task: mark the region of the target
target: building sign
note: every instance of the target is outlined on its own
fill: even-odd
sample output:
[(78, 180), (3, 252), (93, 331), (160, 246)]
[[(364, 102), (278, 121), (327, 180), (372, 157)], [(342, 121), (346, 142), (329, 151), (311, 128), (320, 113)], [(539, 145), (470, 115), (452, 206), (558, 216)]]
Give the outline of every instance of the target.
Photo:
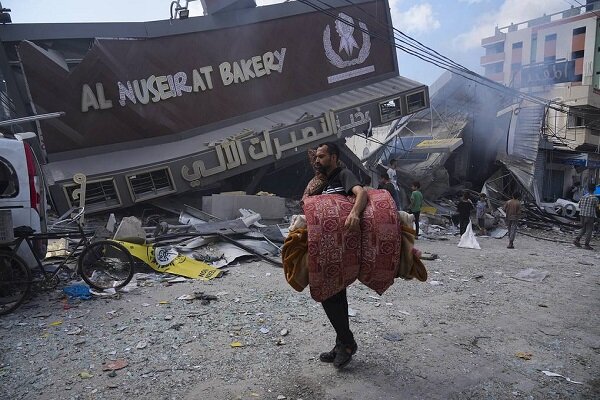
[[(187, 137), (208, 132), (216, 126), (226, 126), (231, 118), (245, 116), (252, 119), (264, 108), (282, 107), (287, 103), (373, 78), (385, 79), (397, 74), (394, 48), (386, 40), (372, 40), (368, 34), (372, 30), (387, 36), (381, 27), (389, 23), (389, 8), (385, 0), (375, 0), (355, 6), (345, 6), (330, 10), (337, 17), (316, 11), (243, 25), (154, 38), (130, 39), (97, 39), (78, 65), (69, 70), (43, 49), (30, 42), (22, 42), (18, 49), (31, 98), (37, 112), (65, 111), (66, 115), (59, 119), (39, 122), (48, 155), (108, 145), (113, 149), (125, 148), (132, 142), (157, 143), (168, 140), (168, 136)], [(200, 17), (197, 24), (203, 27), (202, 18), (217, 20), (213, 17)]]
[(181, 177), (192, 187), (200, 187), (214, 176), (246, 165), (264, 161), (271, 162), (281, 159), (284, 154), (305, 151), (309, 146), (328, 141), (335, 141), (342, 137), (367, 129), (374, 122), (380, 122), (376, 119), (372, 120), (370, 116), (377, 105), (367, 105), (363, 107), (355, 108), (339, 112), (328, 111), (320, 116), (303, 121), (293, 125), (261, 132), (243, 132), (214, 145), (209, 150), (195, 156), (193, 162), (184, 164), (181, 168)]
[(563, 61), (550, 64), (536, 64), (528, 66), (524, 66), (521, 71), (521, 87), (528, 87), (549, 85), (575, 81), (575, 60), (570, 61)]
[(591, 169), (600, 169), (600, 160), (590, 158), (590, 154), (586, 153), (559, 153), (552, 156), (551, 162), (562, 164), (570, 165), (578, 167), (585, 167)]

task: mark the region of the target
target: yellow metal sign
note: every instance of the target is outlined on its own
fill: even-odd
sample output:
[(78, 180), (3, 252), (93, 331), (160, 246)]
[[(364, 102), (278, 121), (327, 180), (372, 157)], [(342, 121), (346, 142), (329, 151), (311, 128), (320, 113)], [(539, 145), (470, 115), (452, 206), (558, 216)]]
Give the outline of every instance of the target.
[(154, 247), (151, 245), (142, 245), (121, 241), (117, 241), (128, 249), (131, 255), (141, 260), (147, 264), (153, 269), (158, 272), (172, 274), (194, 279), (209, 280), (219, 277), (222, 273), (222, 271), (208, 264), (180, 255), (176, 256), (172, 261), (165, 265), (160, 265), (156, 260)]
[(436, 139), (424, 140), (414, 147), (411, 151), (418, 153), (448, 153), (453, 151), (457, 148), (461, 146), (463, 142), (461, 138), (451, 138), (447, 139)]

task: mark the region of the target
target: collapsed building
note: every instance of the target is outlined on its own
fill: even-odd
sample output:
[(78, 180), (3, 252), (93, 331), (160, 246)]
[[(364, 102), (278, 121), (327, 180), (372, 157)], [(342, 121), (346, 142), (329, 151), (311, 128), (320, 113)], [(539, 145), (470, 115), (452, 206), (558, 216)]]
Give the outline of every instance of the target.
[(526, 100), (518, 99), (498, 113), (510, 116), (507, 143), (507, 156), (502, 161), (537, 203), (543, 205), (564, 197), (569, 188), (577, 181), (583, 186), (590, 182), (598, 183), (600, 176), (600, 131), (598, 124), (600, 117), (600, 67), (597, 50), (600, 44), (600, 31), (598, 27), (598, 12), (600, 4), (597, 0), (588, 0), (585, 5), (570, 8), (563, 11), (496, 29), (493, 36), (482, 39), (482, 46), (487, 50), (481, 61), (486, 77), (534, 97)]
[(428, 87), (399, 76), (396, 49), (388, 38), (393, 37), (388, 0), (357, 0), (353, 6), (342, 0), (332, 2), (326, 14), (296, 2), (257, 7), (254, 1), (205, 2), (205, 17), (135, 23), (9, 24), (0, 25), (0, 70), (4, 81), (2, 119), (64, 111), (63, 117), (12, 127), (13, 131), (30, 130), (36, 133), (41, 144), (40, 155), (54, 206), (61, 214), (84, 198), (88, 213), (129, 206), (149, 200), (192, 191), (208, 193), (239, 189), (252, 194), (262, 189), (284, 196), (300, 193), (313, 172), (305, 150), (327, 140), (342, 143), (342, 160), (361, 177), (366, 173), (360, 161), (344, 144), (344, 139), (429, 107)]
[(600, 179), (600, 68), (596, 50), (600, 44), (600, 31), (596, 27), (600, 2), (589, 1), (587, 5), (497, 29), (494, 36), (481, 40), (487, 54), (480, 59), (487, 79), (505, 85), (506, 89), (499, 85), (446, 72), (430, 86), (431, 107), (400, 119), (375, 131), (373, 137), (354, 138), (351, 147), (373, 173), (380, 171), (394, 158), (398, 163), (398, 175), (406, 193), (414, 180), (420, 181), (427, 198), (434, 199), (444, 195), (453, 195), (463, 189), (484, 190), (499, 202), (508, 199), (513, 192), (519, 192), (535, 207), (541, 210), (561, 213), (564, 205), (566, 216), (576, 216), (577, 206), (563, 199), (573, 184), (579, 182), (583, 188), (590, 182), (598, 183)]

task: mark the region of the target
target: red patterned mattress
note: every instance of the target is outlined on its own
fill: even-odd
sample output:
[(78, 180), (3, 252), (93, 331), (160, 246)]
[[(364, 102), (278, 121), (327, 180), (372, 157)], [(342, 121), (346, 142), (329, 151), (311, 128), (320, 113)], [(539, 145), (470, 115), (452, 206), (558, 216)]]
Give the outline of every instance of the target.
[(313, 299), (320, 302), (339, 292), (357, 279), (381, 295), (394, 281), (398, 267), (401, 249), (401, 226), (394, 201), (387, 190), (370, 190), (367, 192), (369, 200), (361, 218), (361, 232), (351, 232), (344, 228), (344, 223), (354, 204), (355, 196), (333, 195), (318, 195), (305, 198), (304, 207), (308, 228), (308, 262), (310, 291)]

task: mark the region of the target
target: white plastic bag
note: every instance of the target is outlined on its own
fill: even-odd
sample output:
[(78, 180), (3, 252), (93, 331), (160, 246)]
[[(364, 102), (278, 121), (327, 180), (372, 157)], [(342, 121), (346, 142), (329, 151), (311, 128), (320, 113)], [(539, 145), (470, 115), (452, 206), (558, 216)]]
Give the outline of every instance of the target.
[(472, 228), (472, 224), (470, 221), (464, 234), (462, 235), (460, 240), (457, 246), (463, 248), (480, 249), (480, 246), (476, 238)]

